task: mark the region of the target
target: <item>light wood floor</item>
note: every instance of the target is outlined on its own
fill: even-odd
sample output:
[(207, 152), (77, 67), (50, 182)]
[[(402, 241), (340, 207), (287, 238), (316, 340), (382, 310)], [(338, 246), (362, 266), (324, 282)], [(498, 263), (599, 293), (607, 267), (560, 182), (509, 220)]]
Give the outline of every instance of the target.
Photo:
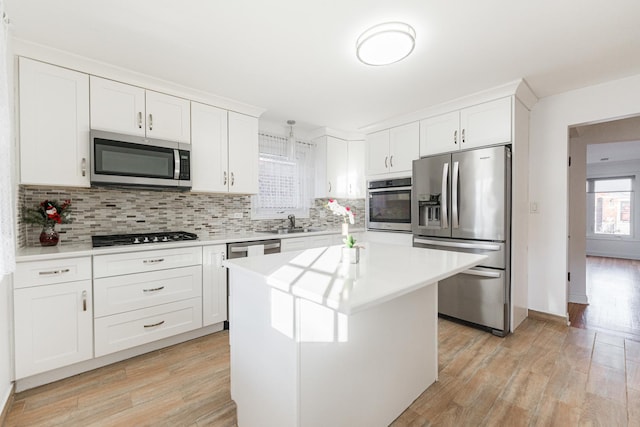
[(590, 305), (569, 303), (569, 319), (574, 327), (593, 329), (616, 334), (640, 340), (640, 261), (601, 257), (594, 257), (588, 256), (586, 264), (586, 287), (589, 298)]
[[(527, 319), (515, 334), (502, 338), (444, 320), (439, 320), (439, 354), (440, 380), (427, 390), (394, 422), (392, 426), (576, 426), (581, 425), (640, 426), (640, 342), (600, 332), (567, 327), (539, 320)], [(6, 426), (235, 426), (235, 404), (230, 400), (228, 333), (222, 332), (18, 394), (7, 418)]]

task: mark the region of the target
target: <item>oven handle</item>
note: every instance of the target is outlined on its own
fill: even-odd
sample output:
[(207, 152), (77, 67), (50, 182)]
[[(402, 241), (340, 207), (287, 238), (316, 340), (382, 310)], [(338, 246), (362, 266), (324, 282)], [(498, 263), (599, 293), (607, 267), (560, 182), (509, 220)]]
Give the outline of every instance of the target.
[(496, 244), (467, 243), (463, 243), (442, 241), (438, 241), (416, 238), (414, 238), (414, 243), (429, 245), (451, 247), (455, 248), (470, 249), (478, 249), (492, 251), (500, 251), (500, 245)]
[(472, 268), (461, 272), (461, 274), (464, 274), (478, 276), (492, 278), (500, 278), (502, 273), (498, 272), (493, 272), (481, 270), (479, 270)]
[(371, 193), (387, 192), (392, 191), (404, 191), (409, 190), (409, 191), (413, 188), (410, 186), (406, 186), (404, 187), (391, 187), (372, 189), (368, 189), (368, 192)]

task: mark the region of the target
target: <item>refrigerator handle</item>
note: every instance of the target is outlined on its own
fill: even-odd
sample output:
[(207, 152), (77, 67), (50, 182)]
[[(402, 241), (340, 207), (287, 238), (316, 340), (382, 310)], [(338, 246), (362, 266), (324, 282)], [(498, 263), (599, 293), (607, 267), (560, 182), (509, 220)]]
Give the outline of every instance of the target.
[(448, 221), (448, 183), (449, 163), (445, 162), (443, 165), (442, 178), (441, 205), (442, 229), (446, 229), (449, 228)]
[(455, 161), (453, 164), (452, 178), (451, 197), (451, 202), (452, 218), (451, 220), (452, 224), (452, 228), (456, 229), (459, 228), (458, 202), (458, 191), (459, 169), (459, 162)]

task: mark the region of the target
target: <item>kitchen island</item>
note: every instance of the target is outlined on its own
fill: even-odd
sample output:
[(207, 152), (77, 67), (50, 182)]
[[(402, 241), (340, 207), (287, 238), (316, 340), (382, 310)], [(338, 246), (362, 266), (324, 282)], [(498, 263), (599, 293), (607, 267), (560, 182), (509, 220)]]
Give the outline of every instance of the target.
[(484, 260), (486, 256), (392, 245), (369, 243), (361, 251), (360, 264), (341, 263), (341, 246), (229, 260), (224, 263), (229, 270), (230, 347), (231, 355), (231, 395), (237, 406), (238, 425), (242, 427), (261, 426), (387, 426), (437, 379), (437, 282), (474, 266)]

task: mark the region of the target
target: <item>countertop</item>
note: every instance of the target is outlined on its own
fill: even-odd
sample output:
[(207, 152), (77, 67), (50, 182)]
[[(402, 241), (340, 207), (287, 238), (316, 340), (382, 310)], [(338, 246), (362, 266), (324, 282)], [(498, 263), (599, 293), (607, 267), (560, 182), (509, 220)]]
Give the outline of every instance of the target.
[[(297, 238), (340, 233), (341, 229), (325, 229), (327, 230), (281, 234), (266, 232), (259, 232), (228, 234), (224, 234), (212, 236), (205, 234), (198, 234), (198, 240), (167, 243), (148, 243), (136, 245), (117, 246), (97, 248), (92, 248), (90, 243), (70, 245), (61, 244), (51, 247), (27, 247), (17, 249), (16, 261), (21, 262), (58, 259), (85, 256), (132, 252), (143, 250), (151, 250), (212, 245), (261, 240)], [(351, 229), (353, 233), (363, 232), (365, 229)]]
[(240, 269), (265, 277), (268, 285), (293, 295), (310, 300), (342, 313), (351, 314), (393, 299), (463, 271), (481, 263), (487, 256), (472, 254), (376, 243), (368, 243), (360, 251), (360, 262), (356, 264), (341, 263), (342, 245), (260, 256), (226, 260), (223, 265), (231, 269)]

